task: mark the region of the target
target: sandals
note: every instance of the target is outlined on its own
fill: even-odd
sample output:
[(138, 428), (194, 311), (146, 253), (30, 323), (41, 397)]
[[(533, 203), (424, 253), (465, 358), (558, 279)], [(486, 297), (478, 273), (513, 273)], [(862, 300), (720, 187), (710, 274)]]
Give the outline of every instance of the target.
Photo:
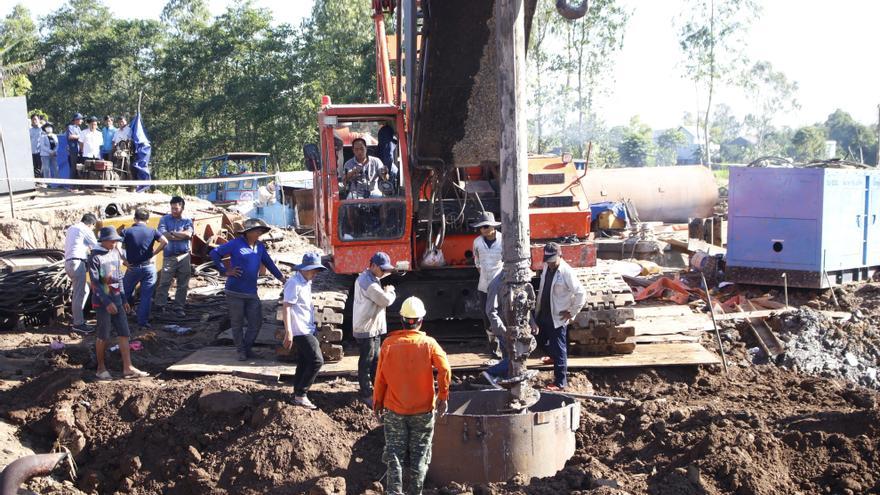
[(109, 371), (105, 370), (104, 371), (96, 373), (96, 376), (97, 380), (102, 381), (108, 381), (113, 379), (113, 378)]
[(123, 375), (124, 379), (136, 379), (150, 377), (149, 373), (139, 370), (133, 367), (130, 372)]

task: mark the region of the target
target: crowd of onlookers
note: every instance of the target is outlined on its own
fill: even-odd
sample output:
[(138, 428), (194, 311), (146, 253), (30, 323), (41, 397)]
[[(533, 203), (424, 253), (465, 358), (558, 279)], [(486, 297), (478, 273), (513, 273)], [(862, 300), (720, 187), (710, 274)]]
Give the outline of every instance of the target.
[[(115, 150), (123, 143), (132, 139), (132, 131), (125, 116), (119, 115), (115, 127), (111, 115), (104, 116), (103, 126), (99, 128), (97, 117), (92, 116), (85, 119), (86, 127), (82, 127), (84, 116), (75, 112), (70, 122), (63, 130), (67, 145), (67, 159), (71, 177), (76, 168), (76, 164), (86, 160), (105, 160), (112, 161)], [(47, 179), (61, 177), (57, 161), (60, 141), (54, 124), (46, 120), (45, 116), (35, 112), (30, 118), (31, 126), (29, 130), (33, 164), (35, 176), (40, 176)]]

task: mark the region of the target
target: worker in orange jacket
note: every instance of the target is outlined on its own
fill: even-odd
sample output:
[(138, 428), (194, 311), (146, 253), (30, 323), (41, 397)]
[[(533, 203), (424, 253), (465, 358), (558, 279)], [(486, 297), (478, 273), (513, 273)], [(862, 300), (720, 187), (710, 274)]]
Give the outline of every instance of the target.
[[(410, 460), (410, 486), (407, 495), (420, 495), (430, 462), (435, 413), (439, 416), (446, 414), (451, 371), (446, 354), (435, 339), (420, 331), (426, 311), (423, 302), (414, 296), (403, 301), (400, 311), (403, 328), (390, 334), (382, 344), (376, 373), (373, 398), (374, 410), (384, 423), (385, 445), (383, 459), (387, 466), (386, 494), (403, 495), (403, 463), (408, 452)], [(437, 387), (435, 396), (433, 369), (437, 369)]]

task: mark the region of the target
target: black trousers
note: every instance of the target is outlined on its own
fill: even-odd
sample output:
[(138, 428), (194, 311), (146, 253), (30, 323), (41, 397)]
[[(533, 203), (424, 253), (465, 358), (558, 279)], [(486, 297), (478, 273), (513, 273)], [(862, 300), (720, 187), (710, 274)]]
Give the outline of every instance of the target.
[(361, 396), (371, 396), (372, 394), (381, 345), (381, 336), (366, 338), (357, 338), (359, 349), (358, 372), (358, 377), (360, 392)]
[(313, 335), (293, 336), (294, 343), (296, 347), (297, 357), (297, 365), (294, 377), (294, 391), (296, 396), (301, 396), (305, 395), (309, 388), (314, 382), (320, 369), (324, 363), (318, 339)]

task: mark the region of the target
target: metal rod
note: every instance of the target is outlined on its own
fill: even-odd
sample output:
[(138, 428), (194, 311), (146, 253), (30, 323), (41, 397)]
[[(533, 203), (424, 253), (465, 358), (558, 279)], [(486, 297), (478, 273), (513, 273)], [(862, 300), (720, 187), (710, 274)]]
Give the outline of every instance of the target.
[(627, 403), (632, 401), (632, 399), (617, 397), (597, 395), (573, 393), (565, 392), (564, 395), (574, 398), (578, 399), (589, 400), (593, 400), (602, 402), (605, 401), (620, 402)]
[(786, 308), (789, 307), (788, 289), (787, 280), (787, 273), (783, 273), (782, 275), (784, 290), (784, 300)]
[(701, 279), (706, 292), (706, 297), (709, 307), (714, 330), (722, 359), (722, 362), (725, 373), (728, 373), (728, 367), (724, 350), (717, 324), (714, 309), (709, 291), (708, 285), (704, 275), (700, 272)]
[(5, 148), (5, 142), (3, 132), (1, 127), (0, 130), (0, 148), (2, 148), (2, 153), (3, 159), (9, 198), (11, 212), (11, 216), (14, 220), (16, 217), (13, 190), (11, 184), (9, 170), (8, 165), (8, 161)]

